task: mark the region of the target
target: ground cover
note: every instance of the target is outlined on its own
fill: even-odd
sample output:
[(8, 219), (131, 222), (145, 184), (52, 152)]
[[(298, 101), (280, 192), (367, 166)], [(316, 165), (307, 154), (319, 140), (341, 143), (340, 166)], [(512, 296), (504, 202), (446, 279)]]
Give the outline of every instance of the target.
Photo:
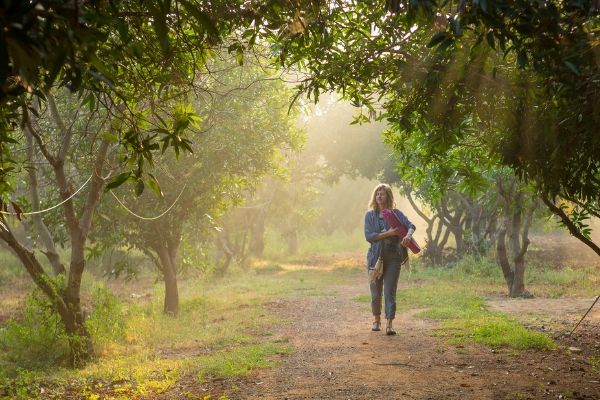
[[(28, 286), (18, 275), (11, 275), (11, 285), (0, 285), (2, 304), (13, 304), (12, 313), (3, 307), (4, 318), (0, 325), (0, 397), (14, 399), (269, 399), (332, 399), (365, 398), (375, 393), (394, 398), (440, 398), (507, 399), (570, 398), (591, 399), (600, 397), (600, 310), (593, 310), (572, 337), (566, 335), (589, 306), (596, 290), (597, 270), (580, 266), (558, 268), (536, 264), (528, 272), (527, 285), (534, 299), (507, 299), (500, 270), (492, 261), (469, 259), (437, 269), (426, 268), (416, 263), (402, 273), (398, 295), (398, 337), (390, 337), (370, 331), (370, 316), (362, 253), (302, 255), (285, 261), (255, 261), (248, 269), (235, 269), (224, 279), (189, 277), (181, 280), (181, 316), (173, 318), (162, 315), (162, 288), (149, 275), (133, 282), (94, 280), (87, 282), (89, 299), (104, 306), (89, 312), (98, 351), (95, 360), (79, 371), (60, 367), (60, 342), (52, 345), (57, 357), (37, 364), (26, 364), (32, 349), (31, 334), (13, 329), (10, 320), (24, 323), (28, 314), (23, 295), (13, 289)], [(38, 338), (43, 356), (45, 335)]]

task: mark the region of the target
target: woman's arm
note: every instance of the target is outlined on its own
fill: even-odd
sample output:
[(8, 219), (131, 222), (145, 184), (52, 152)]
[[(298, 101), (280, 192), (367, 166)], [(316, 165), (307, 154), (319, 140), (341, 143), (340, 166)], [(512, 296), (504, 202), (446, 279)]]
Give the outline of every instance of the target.
[(370, 242), (379, 241), (392, 236), (398, 235), (398, 229), (389, 229), (384, 232), (379, 232), (379, 227), (376, 216), (373, 212), (367, 212), (365, 216), (365, 226), (364, 228), (366, 241)]
[(416, 226), (399, 210), (394, 208), (394, 212), (400, 221), (407, 229), (407, 233), (405, 237), (403, 238), (402, 243), (403, 245), (407, 245), (409, 240), (411, 239), (413, 234), (416, 229)]

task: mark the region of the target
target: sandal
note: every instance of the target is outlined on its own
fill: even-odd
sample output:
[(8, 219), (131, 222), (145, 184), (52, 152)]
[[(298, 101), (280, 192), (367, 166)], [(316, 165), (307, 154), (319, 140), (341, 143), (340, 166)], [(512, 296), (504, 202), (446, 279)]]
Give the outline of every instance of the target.
[(381, 322), (375, 321), (372, 326), (372, 331), (380, 331), (381, 329)]
[(386, 335), (396, 335), (396, 330), (395, 332), (393, 328), (388, 326), (387, 328), (386, 326)]

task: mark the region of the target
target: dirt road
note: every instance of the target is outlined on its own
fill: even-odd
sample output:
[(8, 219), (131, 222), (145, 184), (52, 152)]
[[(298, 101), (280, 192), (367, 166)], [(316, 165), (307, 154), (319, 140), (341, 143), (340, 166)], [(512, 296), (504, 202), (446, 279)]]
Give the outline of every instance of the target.
[[(294, 350), (291, 354), (281, 356), (279, 368), (260, 370), (238, 385), (239, 389), (229, 397), (235, 399), (460, 399), (600, 399), (600, 374), (594, 361), (599, 352), (596, 336), (590, 336), (589, 328), (597, 327), (598, 309), (592, 317), (596, 321), (582, 329), (580, 338), (558, 339), (560, 350), (550, 352), (498, 350), (475, 344), (463, 346), (448, 344), (445, 339), (433, 335), (437, 323), (414, 318), (415, 310), (399, 314), (396, 321), (398, 336), (386, 336), (383, 332), (370, 332), (371, 320), (368, 305), (351, 300), (356, 296), (368, 292), (363, 280), (348, 286), (335, 286), (335, 296), (299, 297), (270, 304), (271, 311), (280, 314), (290, 322), (277, 329), (276, 335), (288, 339)], [(552, 309), (552, 301), (559, 301), (572, 312), (571, 316), (560, 315), (561, 319), (575, 320), (590, 304), (585, 300), (571, 300), (567, 306), (564, 299), (543, 301), (528, 312), (538, 312), (549, 319), (557, 319), (557, 313), (542, 313), (539, 308)], [(525, 305), (524, 300), (497, 300), (492, 306), (507, 312), (518, 311)], [(582, 346), (582, 352), (574, 353), (566, 349), (575, 345)]]

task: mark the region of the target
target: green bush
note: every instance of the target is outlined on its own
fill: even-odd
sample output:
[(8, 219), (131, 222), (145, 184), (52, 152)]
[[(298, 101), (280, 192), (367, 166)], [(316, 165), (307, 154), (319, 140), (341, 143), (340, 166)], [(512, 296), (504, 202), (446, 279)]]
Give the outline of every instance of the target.
[(454, 263), (454, 270), (455, 274), (463, 276), (466, 278), (476, 278), (501, 277), (501, 268), (492, 260), (485, 257), (466, 256)]
[(0, 331), (0, 349), (4, 352), (6, 360), (26, 369), (39, 369), (64, 365), (68, 359), (69, 353), (68, 339), (61, 321), (48, 300), (37, 291), (26, 298), (22, 317), (18, 320), (9, 321), (6, 327)]
[(19, 368), (16, 372), (14, 379), (9, 379), (3, 376), (0, 370), (0, 399), (23, 400), (34, 400), (38, 399), (40, 390), (38, 385), (36, 383), (36, 379), (33, 373), (30, 371)]
[(122, 305), (113, 293), (102, 285), (98, 285), (92, 294), (92, 311), (89, 317), (86, 321), (86, 326), (95, 345), (101, 345), (116, 341), (121, 341), (125, 339), (126, 335), (126, 324)]

